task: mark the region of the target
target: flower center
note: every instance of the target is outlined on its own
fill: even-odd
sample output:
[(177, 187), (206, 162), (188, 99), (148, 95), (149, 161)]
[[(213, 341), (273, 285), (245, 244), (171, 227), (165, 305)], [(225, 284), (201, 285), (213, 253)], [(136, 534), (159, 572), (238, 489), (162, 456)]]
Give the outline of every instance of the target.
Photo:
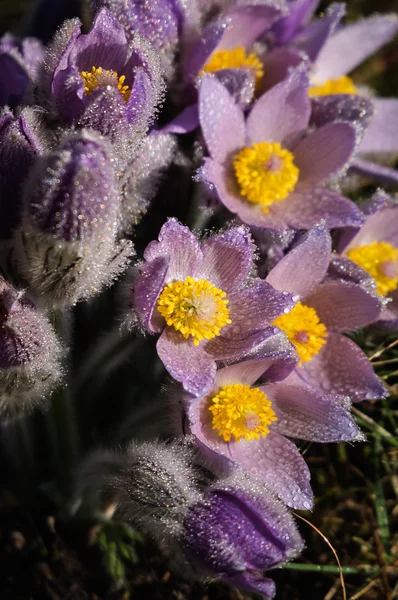
[(309, 96), (313, 97), (314, 96), (328, 95), (341, 94), (353, 94), (357, 95), (359, 93), (351, 78), (344, 75), (336, 79), (328, 79), (325, 83), (318, 85), (312, 85), (309, 89)]
[(214, 72), (225, 69), (238, 68), (243, 68), (251, 70), (255, 78), (255, 84), (257, 85), (261, 80), (264, 74), (263, 66), (262, 63), (255, 53), (247, 54), (244, 48), (240, 46), (230, 50), (222, 50), (216, 51), (205, 65), (201, 73), (206, 72)]
[(257, 439), (268, 436), (269, 430), (268, 425), (277, 420), (277, 417), (271, 407), (272, 405), (265, 394), (259, 388), (252, 388), (248, 385), (238, 384), (230, 384), (222, 387), (216, 396), (212, 397), (209, 409), (213, 413), (212, 426), (225, 441), (230, 441), (233, 435), (238, 443), (242, 437), (246, 440)]
[(243, 149), (236, 155), (233, 163), (235, 174), (240, 190), (241, 195), (251, 202), (262, 205), (264, 213), (268, 213), (270, 204), (283, 200), (295, 189), (299, 176), (299, 169), (293, 164), (294, 157), (291, 152), (283, 148), (280, 143), (262, 142)]
[(273, 324), (285, 332), (289, 340), (295, 347), (301, 363), (309, 361), (317, 354), (325, 343), (327, 335), (327, 330), (325, 326), (320, 320), (315, 310), (299, 302), (293, 308), (288, 314), (277, 317)]
[(157, 307), (161, 315), (165, 318), (167, 325), (174, 327), (178, 331), (187, 339), (191, 335), (194, 341), (194, 345), (198, 345), (200, 341), (204, 339), (209, 340), (220, 335), (221, 329), (232, 321), (229, 318), (228, 300), (226, 298), (226, 293), (213, 285), (208, 281), (203, 279), (195, 280), (188, 275), (185, 280), (168, 283), (160, 294)]
[(111, 86), (117, 88), (126, 103), (130, 97), (131, 91), (127, 85), (124, 85), (125, 77), (124, 75), (119, 77), (117, 72), (112, 70), (105, 70), (101, 67), (92, 66), (91, 72), (83, 71), (80, 74), (84, 82), (86, 95), (89, 95), (98, 88)]
[(369, 273), (375, 279), (378, 293), (384, 296), (398, 287), (398, 249), (389, 243), (385, 242), (376, 242), (347, 251), (348, 258)]

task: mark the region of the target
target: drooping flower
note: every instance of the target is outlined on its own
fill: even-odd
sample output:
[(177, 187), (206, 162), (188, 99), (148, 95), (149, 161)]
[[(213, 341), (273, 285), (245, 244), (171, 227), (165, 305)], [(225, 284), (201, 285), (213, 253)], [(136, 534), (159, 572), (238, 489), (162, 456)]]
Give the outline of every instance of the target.
[(62, 371), (60, 364), (62, 350), (50, 323), (37, 309), (24, 292), (19, 292), (9, 285), (4, 279), (0, 277), (0, 411), (1, 417), (11, 417), (30, 410), (41, 403), (61, 379)]
[(79, 20), (66, 21), (55, 37), (47, 55), (39, 89), (39, 98), (66, 122), (92, 128), (112, 137), (114, 141), (124, 141), (130, 150), (147, 129), (155, 113), (163, 92), (162, 75), (158, 56), (147, 41), (137, 35), (130, 44), (127, 40), (123, 28), (109, 11), (104, 9), (99, 12), (89, 33), (81, 34)]
[(34, 38), (28, 38), (20, 39), (6, 33), (0, 40), (0, 108), (6, 105), (12, 108), (19, 105), (35, 82), (39, 67), (44, 55), (44, 48), (40, 41)]
[(387, 395), (383, 384), (375, 374), (370, 363), (365, 354), (351, 339), (341, 334), (348, 332), (352, 332), (378, 320), (383, 305), (381, 297), (373, 291), (355, 283), (341, 280), (324, 280), (331, 262), (331, 241), (329, 232), (322, 226), (317, 226), (310, 231), (270, 272), (266, 279), (277, 289), (285, 289), (300, 295), (300, 300), (289, 313), (278, 318), (274, 323), (284, 331), (295, 347), (301, 362), (296, 369), (297, 375), (305, 382), (327, 393), (341, 394), (350, 397), (353, 402), (382, 398)]
[(223, 469), (233, 462), (264, 483), (267, 489), (279, 496), (286, 503), (294, 508), (307, 509), (312, 507), (313, 497), (309, 482), (310, 476), (305, 460), (293, 442), (288, 439), (292, 437), (317, 442), (335, 442), (363, 439), (349, 413), (350, 401), (347, 397), (318, 391), (304, 381), (294, 372), (284, 378), (286, 371), (277, 379), (269, 377), (271, 367), (275, 368), (282, 359), (256, 357), (218, 370), (213, 389), (197, 398), (186, 395), (183, 400), (188, 421), (188, 429), (194, 436), (199, 448), (209, 460), (213, 460), (216, 468)]
[(288, 510), (255, 480), (236, 472), (230, 476), (217, 481), (214, 476), (206, 478), (199, 465), (195, 464), (195, 456), (191, 449), (180, 445), (152, 442), (143, 444), (132, 444), (124, 454), (104, 457), (101, 471), (101, 457), (95, 457), (83, 472), (86, 486), (88, 473), (89, 485), (96, 485), (98, 490), (112, 497), (116, 507), (115, 518), (131, 521), (133, 525), (159, 542), (167, 543), (173, 565), (188, 579), (220, 579), (242, 589), (263, 594), (269, 599), (275, 595), (275, 585), (272, 580), (264, 577), (263, 571), (281, 564), (295, 557), (303, 549), (303, 543), (293, 519)]
[(119, 243), (116, 237), (120, 206), (120, 198), (115, 182), (111, 149), (96, 135), (84, 131), (64, 140), (56, 150), (38, 160), (26, 186), (22, 223), (15, 236), (19, 266), (23, 276), (29, 284), (30, 291), (39, 302), (49, 303), (53, 307), (69, 306), (98, 292), (104, 285), (108, 284), (127, 267), (132, 250), (131, 244), (124, 241)]
[(246, 120), (241, 110), (224, 87), (212, 77), (203, 78), (200, 88), (199, 115), (202, 130), (211, 158), (207, 158), (198, 176), (214, 188), (221, 202), (247, 224), (282, 230), (287, 228), (308, 229), (322, 218), (328, 227), (359, 226), (363, 221), (363, 214), (351, 201), (323, 185), (327, 180), (347, 167), (358, 142), (356, 129), (351, 123), (340, 121), (330, 123), (303, 137), (308, 126), (311, 112), (307, 78), (298, 68), (285, 80), (261, 96), (254, 105)]
[(267, 327), (277, 316), (293, 307), (295, 300), (293, 295), (274, 291), (270, 285), (251, 275), (255, 248), (245, 227), (236, 227), (200, 243), (193, 233), (174, 219), (170, 219), (162, 228), (157, 241), (151, 242), (145, 250), (144, 259), (134, 285), (133, 309), (138, 315), (141, 325), (147, 330), (161, 334), (157, 344), (158, 355), (173, 378), (182, 383), (187, 391), (193, 394), (202, 393), (213, 385), (217, 360), (233, 359), (248, 352), (254, 347), (268, 340), (275, 333)]
[(359, 229), (351, 229), (341, 234), (337, 246), (340, 256), (334, 259), (334, 277), (343, 276), (348, 279), (369, 287), (369, 278), (373, 282), (378, 293), (386, 298), (388, 302), (383, 308), (378, 322), (395, 330), (398, 326), (398, 205), (396, 201), (383, 193), (377, 193), (368, 204), (367, 216), (364, 225)]

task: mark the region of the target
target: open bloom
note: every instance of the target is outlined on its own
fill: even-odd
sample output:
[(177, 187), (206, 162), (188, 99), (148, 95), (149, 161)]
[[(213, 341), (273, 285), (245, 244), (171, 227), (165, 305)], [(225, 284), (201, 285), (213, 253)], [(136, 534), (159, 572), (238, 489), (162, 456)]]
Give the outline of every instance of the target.
[(329, 123), (303, 138), (310, 119), (311, 107), (306, 76), (298, 69), (285, 80), (261, 96), (254, 105), (246, 120), (241, 110), (221, 83), (210, 76), (203, 78), (200, 89), (199, 112), (201, 127), (211, 158), (207, 158), (199, 174), (201, 178), (214, 188), (221, 202), (247, 224), (281, 230), (288, 227), (308, 229), (321, 219), (325, 220), (328, 227), (359, 226), (363, 221), (363, 214), (350, 200), (323, 186), (328, 179), (346, 167), (358, 143), (355, 126), (346, 122)]
[(380, 320), (386, 325), (395, 329), (398, 325), (398, 203), (384, 194), (377, 193), (369, 205), (369, 210), (364, 224), (360, 229), (350, 230), (341, 234), (337, 248), (340, 255), (334, 262), (334, 271), (336, 276), (344, 274), (346, 278), (358, 281), (363, 285), (369, 285), (368, 279), (373, 280), (378, 293), (388, 300), (380, 315)]
[(342, 334), (364, 327), (378, 320), (383, 305), (381, 297), (372, 291), (352, 282), (337, 280), (324, 280), (330, 264), (331, 256), (331, 241), (329, 233), (322, 225), (314, 228), (272, 269), (266, 279), (277, 289), (285, 289), (300, 295), (300, 300), (290, 313), (278, 318), (274, 323), (283, 330), (294, 345), (301, 361), (295, 372), (304, 381), (318, 389), (328, 392), (348, 396), (354, 401), (377, 399), (387, 395), (384, 385), (375, 374), (369, 361), (363, 351), (350, 339)]
[(81, 34), (79, 21), (66, 21), (56, 36), (48, 52), (39, 88), (43, 104), (48, 104), (64, 121), (90, 127), (116, 138), (124, 133), (128, 134), (145, 132), (154, 113), (163, 91), (162, 77), (158, 55), (145, 40), (136, 36), (133, 43), (128, 42), (123, 28), (109, 11), (104, 9), (99, 12), (89, 33)]
[(263, 482), (267, 489), (279, 496), (284, 502), (295, 508), (308, 509), (312, 507), (313, 497), (309, 482), (310, 476), (305, 460), (293, 442), (287, 439), (291, 437), (317, 442), (336, 442), (361, 439), (361, 435), (349, 413), (350, 402), (348, 398), (318, 391), (299, 378), (294, 372), (280, 381), (270, 381), (268, 373), (282, 359), (266, 358), (246, 360), (218, 370), (212, 390), (194, 399), (186, 395), (183, 402), (186, 412), (190, 431), (207, 459), (211, 460), (220, 468), (225, 468), (225, 463), (234, 463)]
[(294, 295), (274, 290), (268, 283), (252, 276), (254, 248), (247, 230), (243, 227), (237, 227), (199, 243), (195, 235), (175, 219), (170, 219), (162, 228), (157, 241), (151, 242), (145, 250), (144, 259), (135, 282), (133, 308), (138, 314), (141, 324), (147, 330), (161, 334), (157, 344), (158, 355), (173, 378), (182, 383), (187, 391), (193, 394), (203, 393), (213, 385), (217, 360), (235, 359), (273, 336), (274, 330), (267, 327), (276, 317), (292, 308), (295, 302)]

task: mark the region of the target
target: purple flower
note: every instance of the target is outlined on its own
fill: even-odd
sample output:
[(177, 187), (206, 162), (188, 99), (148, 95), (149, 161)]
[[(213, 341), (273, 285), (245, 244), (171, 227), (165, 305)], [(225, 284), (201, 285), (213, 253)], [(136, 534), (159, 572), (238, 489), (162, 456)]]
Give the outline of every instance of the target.
[(96, 135), (83, 131), (63, 141), (55, 151), (42, 157), (33, 169), (25, 190), (25, 203), (21, 227), (16, 232), (15, 237), (20, 270), (30, 286), (31, 293), (42, 302), (49, 302), (52, 307), (68, 306), (99, 291), (103, 285), (108, 284), (126, 267), (132, 250), (129, 243), (118, 243), (116, 238), (120, 205), (113, 167), (111, 149)]
[(20, 222), (23, 187), (28, 177), (30, 170), (40, 155), (49, 150), (49, 141), (47, 131), (43, 125), (41, 112), (31, 107), (25, 107), (16, 118), (8, 108), (3, 109), (0, 118), (0, 187), (1, 191), (0, 210), (0, 239), (7, 239), (12, 237), (12, 231)]
[(330, 123), (303, 137), (309, 122), (311, 111), (307, 79), (301, 70), (295, 70), (288, 78), (261, 96), (254, 105), (245, 121), (243, 113), (223, 86), (212, 77), (203, 78), (200, 89), (199, 114), (202, 130), (211, 158), (207, 158), (199, 176), (215, 189), (221, 202), (247, 224), (282, 230), (288, 227), (308, 229), (323, 218), (328, 227), (359, 226), (363, 221), (363, 214), (351, 201), (322, 185), (330, 178), (346, 168), (358, 142), (356, 128), (351, 124), (343, 121)]
[(31, 87), (36, 78), (39, 66), (44, 56), (44, 48), (40, 41), (33, 38), (29, 38), (19, 39), (7, 33), (0, 39), (0, 107), (7, 105), (13, 108), (22, 101), (30, 85)]
[(187, 228), (171, 218), (162, 228), (157, 241), (151, 242), (146, 249), (134, 287), (134, 309), (137, 313), (141, 324), (147, 330), (161, 334), (157, 344), (158, 355), (173, 378), (182, 383), (187, 391), (193, 394), (202, 394), (212, 387), (216, 370), (216, 360), (228, 360), (237, 358), (263, 342), (267, 343), (275, 331), (267, 326), (279, 315), (293, 307), (295, 296), (282, 292), (276, 292), (269, 284), (251, 275), (253, 268), (254, 248), (250, 237), (245, 227), (237, 227), (199, 243), (195, 235)]
[(267, 598), (273, 598), (275, 594), (275, 583), (270, 579), (264, 578), (263, 571), (269, 569), (295, 557), (303, 548), (303, 544), (292, 517), (263, 487), (254, 481), (236, 475), (212, 486), (201, 501), (190, 506), (184, 520), (183, 544), (197, 563), (206, 569), (210, 575), (218, 574), (226, 582), (250, 592), (260, 593)]
[(153, 117), (163, 91), (163, 86), (159, 58), (149, 44), (137, 35), (133, 43), (129, 43), (122, 27), (111, 13), (104, 9), (98, 13), (91, 30), (88, 34), (80, 34), (80, 21), (66, 21), (56, 36), (49, 50), (39, 92), (44, 103), (50, 102), (50, 107), (67, 122), (90, 127), (114, 138), (121, 136), (129, 137), (144, 133)]
[(349, 413), (350, 399), (339, 395), (324, 393), (313, 388), (293, 372), (280, 382), (271, 376), (273, 367), (279, 368), (279, 379), (287, 374), (280, 371), (282, 357), (247, 360), (218, 370), (213, 388), (210, 392), (205, 392), (195, 399), (185, 394), (183, 402), (188, 419), (189, 429), (207, 460), (212, 461), (216, 468), (223, 470), (231, 463), (239, 466), (262, 482), (268, 490), (274, 493), (291, 507), (310, 510), (313, 500), (309, 479), (310, 474), (304, 459), (294, 443), (288, 439), (292, 437), (317, 442), (336, 442), (363, 439)]
[(336, 276), (344, 275), (347, 279), (355, 280), (367, 287), (374, 286), (379, 294), (387, 298), (388, 302), (381, 312), (380, 321), (389, 328), (398, 328), (398, 205), (395, 200), (382, 193), (378, 193), (373, 198), (369, 206), (365, 223), (360, 229), (349, 229), (341, 234), (338, 244), (339, 257), (334, 260), (334, 271)]
[(337, 280), (323, 281), (328, 270), (331, 258), (331, 241), (329, 232), (321, 225), (312, 229), (271, 271), (266, 279), (273, 287), (299, 294), (300, 300), (291, 312), (275, 320), (274, 324), (281, 328), (295, 346), (302, 363), (296, 368), (296, 374), (305, 382), (327, 393), (341, 394), (350, 397), (353, 402), (385, 397), (387, 393), (385, 387), (375, 374), (364, 352), (350, 339), (342, 334), (364, 327), (379, 319), (382, 306), (382, 298), (372, 291), (352, 282)]
[(19, 292), (10, 286), (1, 276), (0, 278), (0, 413), (2, 417), (13, 416), (32, 409), (41, 402), (60, 380), (62, 373), (60, 366), (61, 347), (49, 322), (36, 308), (23, 292)]

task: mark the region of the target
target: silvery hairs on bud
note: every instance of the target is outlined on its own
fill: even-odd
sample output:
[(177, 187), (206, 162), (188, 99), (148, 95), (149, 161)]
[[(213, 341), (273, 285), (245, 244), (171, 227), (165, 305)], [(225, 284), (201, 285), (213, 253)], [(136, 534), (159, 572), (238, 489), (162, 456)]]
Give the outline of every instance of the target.
[(60, 380), (62, 376), (60, 362), (62, 355), (62, 348), (49, 321), (36, 308), (23, 292), (19, 292), (9, 285), (1, 276), (0, 279), (0, 417), (13, 416), (30, 410), (42, 403)]
[(29, 290), (38, 302), (56, 308), (70, 306), (99, 292), (104, 285), (108, 285), (125, 270), (133, 253), (132, 244), (125, 240), (118, 241), (117, 236), (120, 208), (120, 197), (115, 179), (111, 147), (96, 134), (84, 130), (63, 140), (58, 148), (38, 161), (26, 185), (21, 227), (15, 233), (16, 254), (21, 274), (29, 285)]

